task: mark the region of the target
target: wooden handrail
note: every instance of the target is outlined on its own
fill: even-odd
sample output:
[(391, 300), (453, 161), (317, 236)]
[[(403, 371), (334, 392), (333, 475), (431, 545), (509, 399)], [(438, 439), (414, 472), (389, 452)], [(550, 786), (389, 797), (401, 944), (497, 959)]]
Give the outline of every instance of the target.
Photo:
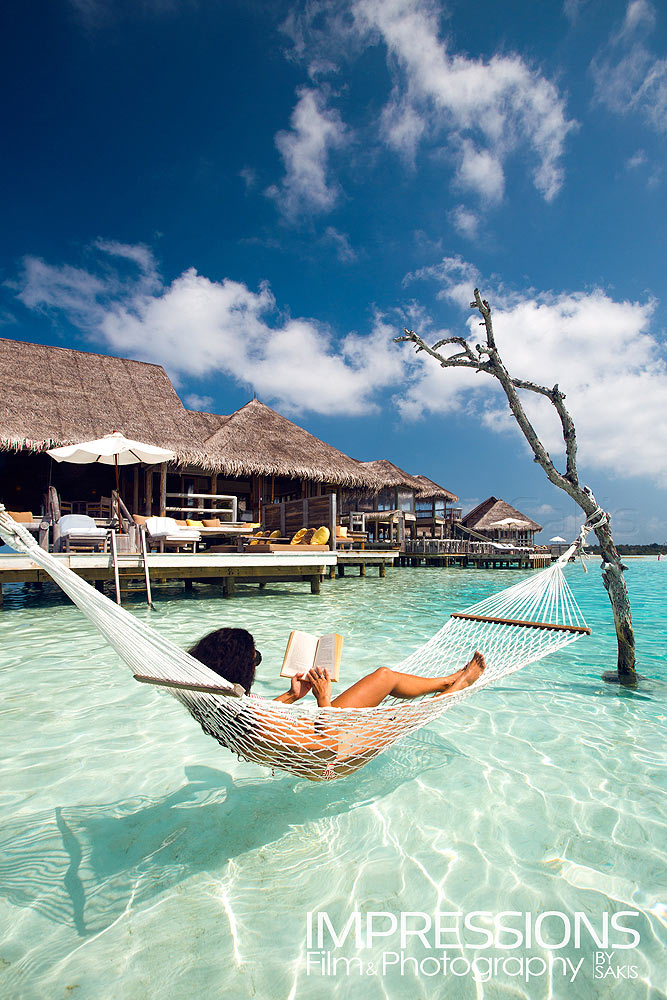
[(589, 627), (553, 624), (554, 623), (539, 622), (493, 617), (461, 613), (452, 613), (450, 617), (482, 622), (497, 624), (513, 625), (548, 630), (563, 631), (591, 635), (592, 631)]

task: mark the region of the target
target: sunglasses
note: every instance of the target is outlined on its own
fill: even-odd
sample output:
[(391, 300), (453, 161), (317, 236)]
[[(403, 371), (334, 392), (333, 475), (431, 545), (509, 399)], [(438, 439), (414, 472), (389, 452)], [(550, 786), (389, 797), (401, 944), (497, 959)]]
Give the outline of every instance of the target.
[(262, 661), (262, 654), (256, 649), (255, 648), (254, 666), (256, 667), (260, 665)]

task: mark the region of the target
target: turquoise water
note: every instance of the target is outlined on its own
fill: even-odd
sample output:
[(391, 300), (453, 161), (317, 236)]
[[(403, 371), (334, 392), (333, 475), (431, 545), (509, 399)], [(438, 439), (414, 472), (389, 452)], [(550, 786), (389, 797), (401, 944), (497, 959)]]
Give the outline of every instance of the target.
[[(0, 996), (12, 1000), (55, 998), (134, 1000), (236, 997), (491, 998), (664, 998), (667, 904), (664, 776), (667, 705), (667, 559), (630, 561), (629, 577), (641, 672), (651, 678), (634, 694), (601, 683), (600, 673), (616, 664), (610, 609), (594, 562), (587, 576), (574, 564), (567, 576), (594, 634), (453, 708), (405, 747), (393, 749), (347, 780), (316, 785), (240, 762), (199, 730), (182, 708), (161, 691), (138, 685), (77, 610), (56, 592), (6, 588), (0, 619), (0, 670), (2, 753), (0, 892)], [(289, 629), (338, 630), (346, 637), (342, 673), (349, 681), (379, 664), (395, 665), (455, 611), (520, 578), (518, 571), (391, 569), (383, 582), (374, 575), (326, 582), (318, 599), (296, 584), (239, 589), (231, 602), (204, 586), (188, 597), (177, 588), (160, 588), (154, 614), (137, 603), (132, 610), (184, 645), (223, 623), (250, 628), (263, 655), (257, 689), (276, 694), (284, 687), (277, 676)], [(403, 912), (510, 912), (584, 915), (598, 928), (605, 912), (633, 911), (637, 916), (621, 919), (641, 936), (636, 948), (616, 951), (610, 964), (596, 966), (591, 935), (552, 951), (563, 931), (563, 917), (544, 918), (542, 941), (512, 950), (459, 948), (447, 937), (448, 972), (434, 971), (443, 951), (413, 936), (406, 945), (402, 970), (398, 937), (380, 938), (362, 953), (349, 938), (336, 953), (365, 960), (327, 975), (307, 955), (307, 912), (325, 910), (337, 931), (354, 912), (383, 911), (375, 926), (390, 931)], [(550, 954), (582, 963), (572, 983)], [(513, 960), (495, 967), (465, 967), (473, 958)], [(544, 959), (546, 972), (536, 962), (526, 983), (526, 959)]]

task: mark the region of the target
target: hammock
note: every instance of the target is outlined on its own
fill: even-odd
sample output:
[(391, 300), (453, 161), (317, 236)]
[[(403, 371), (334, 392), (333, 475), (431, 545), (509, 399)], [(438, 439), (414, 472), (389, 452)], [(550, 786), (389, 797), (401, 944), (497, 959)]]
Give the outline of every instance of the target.
[(41, 549), (25, 527), (13, 521), (0, 503), (0, 537), (13, 548), (27, 554), (41, 568), (45, 570), (104, 636), (135, 675), (162, 685), (183, 704), (207, 734), (248, 762), (284, 770), (311, 780), (328, 780), (348, 775), (406, 736), (410, 735), (480, 689), (503, 678), (590, 633), (563, 574), (563, 567), (581, 546), (589, 525), (583, 526), (578, 540), (550, 567), (450, 617), (446, 624), (428, 641), (395, 667), (399, 670), (425, 676), (444, 676), (461, 668), (479, 648), (488, 662), (485, 671), (473, 685), (448, 695), (429, 695), (410, 701), (387, 698), (379, 707), (350, 709), (320, 708), (308, 699), (289, 705), (246, 694), (241, 687), (230, 683), (149, 626), (100, 593), (66, 566), (64, 560)]

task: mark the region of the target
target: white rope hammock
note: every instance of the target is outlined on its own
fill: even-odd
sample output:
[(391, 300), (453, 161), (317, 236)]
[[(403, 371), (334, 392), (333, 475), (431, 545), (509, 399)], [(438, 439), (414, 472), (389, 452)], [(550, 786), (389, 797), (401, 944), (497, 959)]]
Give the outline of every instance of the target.
[(478, 648), (484, 654), (488, 667), (473, 685), (448, 695), (428, 696), (408, 701), (389, 698), (376, 708), (340, 709), (319, 707), (309, 699), (290, 705), (247, 695), (240, 686), (231, 684), (168, 639), (99, 592), (65, 566), (65, 560), (42, 550), (24, 526), (13, 521), (0, 503), (0, 537), (13, 548), (27, 554), (40, 568), (44, 569), (99, 630), (134, 674), (161, 684), (186, 707), (205, 732), (246, 761), (284, 770), (311, 780), (328, 780), (352, 773), (394, 743), (417, 730), (475, 692), (590, 633), (562, 572), (573, 553), (580, 549), (591, 524), (583, 526), (579, 538), (552, 566), (450, 617), (446, 624), (428, 641), (393, 669), (425, 676), (444, 676), (461, 668)]

